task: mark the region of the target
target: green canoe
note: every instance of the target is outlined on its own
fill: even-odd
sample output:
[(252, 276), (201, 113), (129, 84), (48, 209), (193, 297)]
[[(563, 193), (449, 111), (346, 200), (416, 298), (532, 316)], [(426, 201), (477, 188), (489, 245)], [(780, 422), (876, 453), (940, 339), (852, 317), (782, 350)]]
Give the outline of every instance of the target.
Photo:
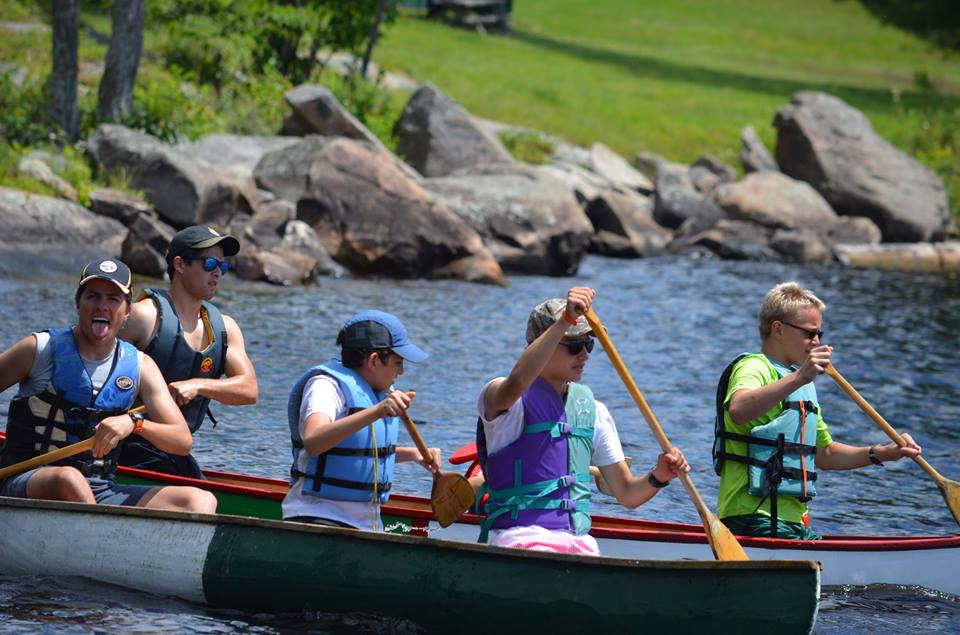
[(434, 633), (476, 627), (480, 620), (495, 619), (497, 631), (529, 633), (541, 628), (564, 632), (606, 629), (613, 633), (659, 630), (672, 633), (747, 632), (808, 633), (815, 623), (819, 591), (819, 564), (809, 561), (651, 561), (538, 553), (407, 535), (383, 534), (221, 514), (200, 515), (105, 506), (0, 498), (0, 558), (6, 575), (73, 575), (211, 605), (255, 612), (359, 612), (406, 619)]

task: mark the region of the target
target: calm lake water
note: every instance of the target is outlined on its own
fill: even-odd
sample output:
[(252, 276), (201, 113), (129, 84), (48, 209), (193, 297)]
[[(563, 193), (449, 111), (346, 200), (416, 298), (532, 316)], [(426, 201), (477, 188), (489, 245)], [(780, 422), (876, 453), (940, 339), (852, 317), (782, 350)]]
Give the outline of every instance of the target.
[[(714, 508), (718, 484), (710, 460), (715, 385), (720, 372), (735, 354), (758, 347), (755, 316), (764, 293), (777, 282), (793, 279), (815, 290), (828, 306), (824, 321), (825, 341), (835, 347), (834, 364), (896, 429), (915, 435), (930, 463), (947, 478), (960, 479), (960, 285), (955, 278), (839, 268), (669, 258), (623, 261), (590, 257), (576, 278), (514, 277), (507, 289), (443, 281), (325, 280), (309, 288), (284, 289), (227, 278), (217, 303), (240, 324), (260, 381), (260, 403), (250, 408), (213, 407), (221, 425), (214, 429), (207, 424), (195, 437), (195, 455), (203, 467), (284, 478), (290, 455), (285, 409), (288, 391), (298, 373), (335, 353), (334, 339), (342, 322), (360, 308), (380, 308), (397, 314), (431, 357), (420, 365), (411, 364), (396, 386), (418, 391), (412, 411), (428, 444), (441, 447), (445, 458), (473, 437), (477, 393), (487, 379), (507, 372), (521, 350), (526, 317), (533, 305), (547, 297), (563, 295), (572, 283), (594, 286), (600, 292), (594, 307), (672, 443), (683, 448), (694, 468), (693, 479), (710, 507)], [(0, 632), (143, 632), (264, 633), (417, 632), (416, 625), (372, 616), (315, 615), (259, 615), (218, 611), (76, 579), (0, 578)], [(933, 481), (910, 460), (885, 467), (825, 474), (817, 484), (819, 496), (812, 506), (813, 527), (821, 533), (870, 534), (954, 534), (958, 530)], [(870, 631), (960, 633), (960, 598), (910, 587), (824, 588), (816, 632), (822, 634)], [(31, 331), (72, 323), (75, 271), (46, 271), (7, 260), (0, 262), (0, 346), (4, 349)], [(641, 472), (654, 462), (658, 446), (604, 354), (597, 350), (584, 377), (613, 413), (626, 451)], [(828, 378), (817, 380), (825, 417), (836, 440), (857, 444), (886, 442), (886, 438)], [(626, 511), (604, 497), (594, 503), (598, 512), (673, 521), (700, 522), (683, 489), (674, 486), (637, 510)], [(397, 490), (428, 495), (431, 481), (424, 471), (409, 464), (398, 466)], [(0, 413), (5, 411), (13, 390), (0, 394)]]

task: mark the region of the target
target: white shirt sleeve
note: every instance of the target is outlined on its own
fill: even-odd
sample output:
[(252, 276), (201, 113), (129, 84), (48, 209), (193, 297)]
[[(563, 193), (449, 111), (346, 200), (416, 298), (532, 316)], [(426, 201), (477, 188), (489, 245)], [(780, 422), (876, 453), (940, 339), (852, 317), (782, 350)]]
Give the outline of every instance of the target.
[(479, 395), (477, 407), (479, 416), (483, 423), (488, 455), (507, 446), (520, 437), (523, 427), (523, 406), (522, 399), (518, 399), (503, 413), (490, 420), (485, 419), (484, 397), (487, 390), (496, 378), (486, 384)]
[(36, 340), (36, 352), (29, 376), (19, 384), (18, 396), (27, 396), (36, 394), (46, 389), (52, 379), (53, 367), (52, 351), (50, 345), (50, 334), (46, 331), (33, 333)]
[(332, 422), (344, 416), (346, 409), (346, 400), (336, 380), (328, 375), (318, 374), (308, 380), (304, 388), (300, 406), (300, 417), (299, 422), (301, 434), (304, 434), (304, 423), (310, 415), (318, 412), (327, 415)]
[(608, 409), (602, 402), (595, 401), (596, 412), (593, 442), (593, 451), (591, 464), (601, 467), (614, 464), (624, 460), (624, 455), (618, 433), (613, 419)]

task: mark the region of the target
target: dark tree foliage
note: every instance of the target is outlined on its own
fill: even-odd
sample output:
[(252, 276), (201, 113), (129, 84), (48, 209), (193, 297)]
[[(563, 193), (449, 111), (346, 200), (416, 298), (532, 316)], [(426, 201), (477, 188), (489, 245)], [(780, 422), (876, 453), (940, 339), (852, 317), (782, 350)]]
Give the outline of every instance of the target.
[(883, 22), (913, 33), (942, 47), (954, 51), (960, 51), (960, 1), (956, 0), (860, 0), (861, 4)]
[[(294, 83), (305, 82), (318, 63), (317, 54), (323, 50), (362, 53), (377, 14), (377, 0), (154, 0), (148, 3), (150, 25), (164, 27), (169, 37), (165, 49), (167, 61), (198, 80), (220, 86), (231, 80), (242, 79), (245, 74), (275, 70)], [(392, 17), (394, 8), (392, 1), (388, 18)]]

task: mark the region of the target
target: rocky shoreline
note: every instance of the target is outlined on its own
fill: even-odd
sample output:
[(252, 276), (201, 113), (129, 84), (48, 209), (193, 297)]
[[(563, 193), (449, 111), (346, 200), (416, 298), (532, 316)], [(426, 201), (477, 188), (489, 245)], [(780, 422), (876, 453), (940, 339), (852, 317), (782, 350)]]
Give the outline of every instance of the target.
[[(280, 136), (260, 137), (219, 134), (176, 146), (119, 125), (103, 124), (84, 144), (98, 172), (123, 172), (145, 199), (107, 188), (93, 191), (89, 210), (75, 203), (76, 194), (49, 169), (51, 158), (38, 153), (24, 158), (19, 170), (57, 190), (62, 198), (49, 198), (0, 187), (0, 252), (93, 250), (121, 256), (138, 274), (161, 278), (166, 267), (162, 256), (174, 231), (189, 224), (204, 223), (240, 237), (244, 249), (232, 262), (239, 277), (285, 285), (306, 283), (320, 276), (371, 275), (399, 278), (446, 278), (505, 285), (509, 274), (573, 276), (587, 252), (626, 259), (665, 254), (808, 263), (835, 261), (846, 265), (960, 272), (960, 243), (946, 240), (956, 235), (943, 184), (934, 173), (878, 136), (864, 115), (830, 94), (799, 92), (774, 115), (778, 143), (772, 155), (750, 126), (741, 132), (743, 179), (736, 170), (707, 155), (686, 166), (647, 153), (636, 156), (635, 166), (602, 144), (581, 148), (538, 132), (478, 119), (429, 83), (415, 90), (394, 129), (402, 159), (393, 154), (322, 86), (302, 85), (285, 94), (291, 113)], [(503, 132), (543, 138), (554, 149), (546, 165), (517, 162), (499, 140)]]

